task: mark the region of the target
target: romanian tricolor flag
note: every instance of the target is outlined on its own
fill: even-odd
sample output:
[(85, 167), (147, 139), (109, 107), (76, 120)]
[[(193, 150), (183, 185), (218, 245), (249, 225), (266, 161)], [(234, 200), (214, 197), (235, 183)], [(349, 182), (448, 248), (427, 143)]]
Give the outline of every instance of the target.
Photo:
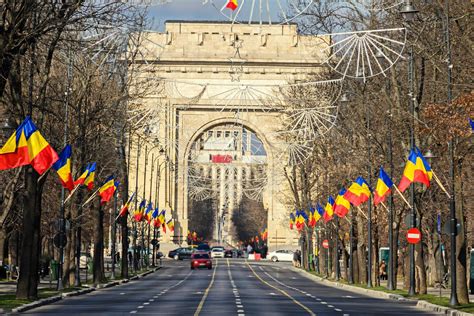
[(266, 229), (262, 232), (261, 236), (262, 240), (267, 240), (268, 236), (268, 230)]
[(152, 218), (155, 219), (158, 217), (159, 213), (159, 208), (157, 207), (156, 206), (152, 214)]
[(165, 224), (166, 212), (166, 210), (162, 210), (160, 214), (158, 216), (159, 219), (161, 224), (163, 224), (161, 225)]
[(304, 211), (298, 211), (297, 209), (296, 214), (296, 227), (299, 231), (303, 229), (305, 224), (305, 218), (306, 214), (303, 215)]
[(144, 212), (146, 205), (146, 200), (142, 200), (142, 201), (139, 206), (139, 208), (134, 211), (133, 216), (136, 222), (140, 222), (143, 220), (144, 216)]
[(371, 192), (371, 191), (367, 183), (363, 177), (359, 176), (351, 185), (344, 195), (345, 199), (347, 200), (355, 206), (359, 206), (361, 204), (365, 202), (369, 199)]
[(350, 203), (345, 197), (346, 189), (342, 188), (344, 189), (341, 189), (335, 201), (334, 208), (334, 214), (335, 214), (341, 218), (347, 215), (347, 214), (350, 209)]
[(171, 219), (166, 223), (170, 231), (170, 232), (174, 232), (174, 223), (173, 219)]
[(101, 204), (104, 204), (110, 201), (111, 198), (114, 194), (117, 188), (118, 184), (118, 182), (114, 180), (114, 176), (113, 175), (108, 178), (107, 179), (103, 185), (99, 188), (99, 194), (101, 198)]
[(122, 217), (126, 215), (127, 214), (130, 207), (130, 205), (135, 195), (135, 192), (134, 192), (129, 199), (122, 207), (119, 213), (119, 216)]
[(88, 187), (86, 188), (90, 191), (92, 190), (94, 186), (94, 182), (96, 167), (96, 161), (89, 166), (89, 171), (86, 178), (85, 179), (84, 184)]
[(390, 192), (393, 185), (393, 183), (389, 176), (387, 174), (381, 166), (379, 176), (376, 186), (374, 196), (374, 204), (376, 205), (384, 201), (386, 197)]
[(233, 11), (237, 9), (238, 7), (238, 0), (228, 0), (228, 2), (225, 7), (232, 10)]
[(56, 152), (44, 138), (34, 124), (28, 115), (26, 118), (19, 126), (0, 150), (0, 170), (5, 170), (29, 164), (41, 175), (51, 167), (59, 158)]
[(150, 201), (147, 206), (145, 213), (145, 218), (148, 223), (149, 225), (152, 219), (152, 210), (153, 212), (152, 202)]
[(402, 178), (398, 186), (399, 190), (403, 192), (411, 185), (409, 184), (416, 182), (421, 183), (428, 187), (430, 186), (430, 181), (432, 178), (432, 173), (431, 168), (429, 164), (423, 156), (418, 148), (414, 147), (410, 152), (407, 163), (404, 170)]
[(295, 223), (295, 215), (292, 213), (290, 213), (290, 217), (289, 226), (291, 230), (292, 230)]
[(331, 220), (334, 213), (334, 200), (332, 196), (329, 196), (328, 201), (326, 204), (325, 208), (324, 206), (324, 211), (323, 218), (325, 223), (329, 222)]
[(74, 186), (80, 185), (84, 184), (85, 180), (87, 177), (89, 173), (90, 164), (87, 164), (86, 168), (82, 174), (74, 181)]
[(61, 182), (62, 186), (70, 191), (71, 191), (75, 188), (74, 182), (71, 171), (71, 157), (72, 151), (70, 145), (66, 145), (66, 146), (59, 155), (59, 159), (53, 164), (53, 168), (57, 173)]
[(325, 212), (321, 205), (318, 202), (316, 209), (315, 215), (313, 216), (315, 220), (315, 224), (323, 217)]
[(309, 213), (308, 226), (312, 227), (316, 224), (316, 220), (315, 222), (314, 217), (315, 209), (310, 205), (309, 209)]

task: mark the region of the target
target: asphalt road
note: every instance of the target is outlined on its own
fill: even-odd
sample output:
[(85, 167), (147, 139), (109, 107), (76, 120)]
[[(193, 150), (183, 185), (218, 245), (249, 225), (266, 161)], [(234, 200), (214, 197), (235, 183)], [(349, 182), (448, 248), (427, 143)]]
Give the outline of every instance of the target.
[(165, 261), (162, 269), (142, 279), (118, 286), (63, 300), (50, 305), (35, 309), (25, 313), (32, 315), (52, 314), (59, 315), (127, 315), (133, 314), (164, 315), (241, 315), (359, 315), (442, 315), (416, 309), (413, 302), (400, 302), (375, 298), (323, 285), (307, 279), (291, 269), (287, 263), (249, 262), (239, 259), (220, 259), (214, 262), (214, 270), (189, 270), (189, 261)]

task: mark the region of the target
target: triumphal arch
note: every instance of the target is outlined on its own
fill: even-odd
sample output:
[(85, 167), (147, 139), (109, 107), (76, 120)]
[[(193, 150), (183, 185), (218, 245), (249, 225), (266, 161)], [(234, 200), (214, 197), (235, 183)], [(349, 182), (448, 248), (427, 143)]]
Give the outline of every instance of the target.
[(142, 97), (131, 101), (132, 106), (145, 108), (133, 120), (147, 123), (147, 142), (132, 138), (130, 161), (130, 192), (134, 189), (138, 152), (138, 186), (139, 198), (151, 199), (161, 209), (167, 209), (167, 219), (174, 218), (175, 232), (162, 234), (162, 242), (185, 243), (188, 230), (206, 235), (206, 239), (234, 245), (243, 238), (242, 228), (253, 227), (255, 235), (267, 230), (269, 248), (297, 244), (297, 234), (289, 230), (288, 217), (291, 209), (290, 195), (282, 170), (290, 159), (297, 159), (298, 154), (289, 150), (294, 144), (282, 135), (281, 107), (286, 98), (281, 97), (282, 87), (303, 82), (321, 70), (329, 38), (299, 35), (295, 24), (281, 25), (244, 24), (224, 22), (168, 21), (164, 32), (150, 32), (142, 35), (140, 52), (133, 61), (142, 65), (140, 76), (154, 80), (153, 88)]

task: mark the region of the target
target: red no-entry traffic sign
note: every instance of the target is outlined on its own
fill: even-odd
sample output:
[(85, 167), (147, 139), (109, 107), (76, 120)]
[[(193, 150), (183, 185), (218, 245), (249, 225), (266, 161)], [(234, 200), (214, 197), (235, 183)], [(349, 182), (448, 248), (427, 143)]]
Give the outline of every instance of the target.
[(419, 229), (417, 228), (412, 228), (407, 231), (407, 239), (408, 243), (413, 244), (417, 244), (421, 239), (421, 233)]
[(323, 239), (322, 246), (323, 248), (328, 249), (329, 247), (329, 242), (326, 238), (324, 241)]

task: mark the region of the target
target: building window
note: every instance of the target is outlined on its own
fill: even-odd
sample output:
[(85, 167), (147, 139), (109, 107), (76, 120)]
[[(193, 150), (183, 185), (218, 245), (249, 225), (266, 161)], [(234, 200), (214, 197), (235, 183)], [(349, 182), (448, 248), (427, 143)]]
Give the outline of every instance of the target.
[(230, 131), (225, 131), (225, 138), (229, 138), (230, 136)]
[(222, 133), (221, 131), (217, 131), (216, 133), (216, 137), (219, 138), (221, 137)]

